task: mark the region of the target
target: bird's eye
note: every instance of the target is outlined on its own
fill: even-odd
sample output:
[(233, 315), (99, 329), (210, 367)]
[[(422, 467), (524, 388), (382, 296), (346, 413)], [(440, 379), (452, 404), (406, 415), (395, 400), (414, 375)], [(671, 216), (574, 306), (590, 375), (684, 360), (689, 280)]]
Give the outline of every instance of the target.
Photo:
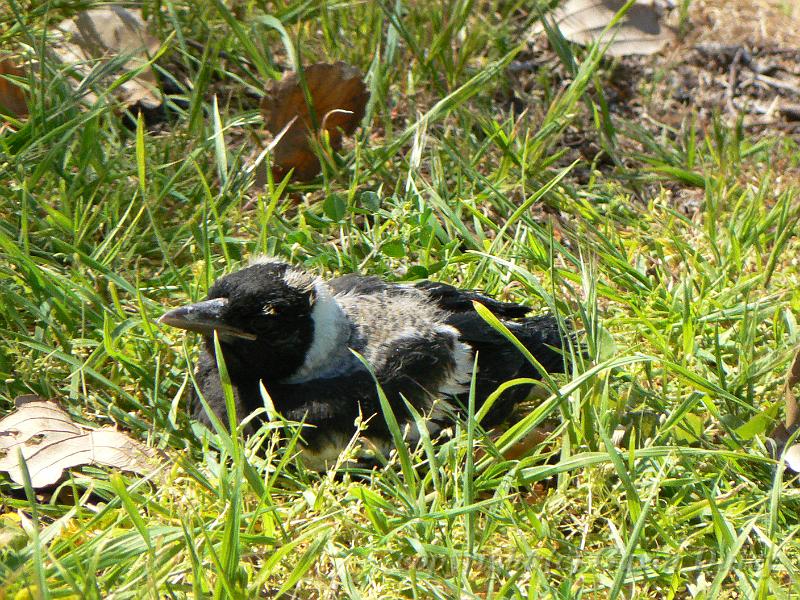
[(277, 312), (274, 306), (272, 305), (268, 304), (263, 306), (262, 313), (267, 316), (273, 316), (277, 314)]

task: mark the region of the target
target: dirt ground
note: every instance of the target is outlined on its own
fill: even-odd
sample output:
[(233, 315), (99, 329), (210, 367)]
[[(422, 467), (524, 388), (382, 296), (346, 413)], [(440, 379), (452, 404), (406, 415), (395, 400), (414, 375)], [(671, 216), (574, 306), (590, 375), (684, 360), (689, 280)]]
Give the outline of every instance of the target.
[(647, 105), (647, 110), (667, 124), (678, 125), (688, 110), (695, 110), (699, 119), (703, 121), (716, 112), (733, 124), (740, 116), (746, 129), (757, 131), (773, 129), (785, 133), (800, 133), (800, 3), (795, 0), (756, 0), (750, 1), (702, 0), (691, 5), (689, 18), (678, 38), (656, 61), (655, 68), (663, 68), (668, 75)]
[[(770, 152), (770, 159), (780, 176), (771, 182), (773, 198), (790, 187), (800, 187), (800, 161), (794, 148), (800, 141), (800, 3), (796, 0), (700, 0), (692, 3), (687, 20), (677, 31), (676, 40), (661, 53), (653, 57), (626, 59), (623, 63), (642, 75), (636, 90), (639, 102), (633, 102), (633, 116), (650, 129), (666, 126), (681, 131), (693, 120), (700, 133), (712, 126), (715, 116), (729, 127), (741, 124), (743, 136), (754, 143), (767, 138), (779, 148), (785, 141), (789, 143), (788, 150)], [(677, 184), (672, 191), (676, 207), (687, 213), (692, 213), (702, 204), (703, 190)], [(756, 162), (742, 162), (736, 177), (740, 183), (757, 188), (762, 184), (763, 168)]]
[[(601, 150), (601, 143), (588, 113), (565, 132), (563, 144), (572, 150), (564, 158), (565, 164), (581, 158), (603, 172), (621, 165), (634, 172), (643, 165), (634, 157), (643, 150), (642, 129), (656, 142), (665, 136), (672, 139), (684, 134), (693, 123), (699, 140), (717, 121), (731, 127), (741, 125), (743, 136), (752, 144), (767, 138), (778, 145), (786, 139), (790, 150), (772, 153), (779, 179), (773, 183), (775, 195), (790, 186), (800, 186), (800, 159), (790, 145), (800, 143), (800, 0), (694, 0), (683, 16), (677, 7), (663, 16), (676, 38), (659, 52), (651, 56), (632, 56), (608, 60), (610, 69), (603, 83), (603, 93), (619, 130), (619, 143), (623, 149), (622, 165), (613, 163)], [(570, 77), (542, 34), (532, 39), (529, 51), (520, 55), (510, 68), (510, 97), (504, 98), (519, 111), (527, 109), (536, 121), (538, 107), (546, 107), (548, 103), (542, 92), (541, 78), (546, 76), (567, 85)], [(676, 206), (685, 213), (694, 213), (702, 203), (703, 189), (677, 181), (669, 187)], [(742, 163), (734, 178), (744, 185), (759, 186), (764, 169), (755, 161), (751, 164)], [(575, 173), (578, 182), (589, 177), (589, 169), (576, 168)]]

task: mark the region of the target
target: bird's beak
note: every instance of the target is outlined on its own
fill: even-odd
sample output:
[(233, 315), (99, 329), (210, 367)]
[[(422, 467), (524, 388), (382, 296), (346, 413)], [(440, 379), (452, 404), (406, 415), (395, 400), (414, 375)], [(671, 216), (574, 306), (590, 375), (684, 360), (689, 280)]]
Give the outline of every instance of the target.
[(224, 308), (228, 302), (226, 298), (215, 298), (171, 310), (160, 317), (158, 322), (174, 327), (206, 334), (212, 334), (215, 330), (220, 335), (224, 335), (251, 340), (256, 340), (255, 335), (230, 325), (225, 322), (223, 315)]

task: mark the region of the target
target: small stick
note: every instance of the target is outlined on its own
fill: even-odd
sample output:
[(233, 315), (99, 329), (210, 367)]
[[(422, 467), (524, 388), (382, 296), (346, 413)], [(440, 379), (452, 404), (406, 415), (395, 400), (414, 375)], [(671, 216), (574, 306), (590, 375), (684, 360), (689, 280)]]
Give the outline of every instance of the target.
[(800, 96), (800, 88), (775, 78), (759, 74), (755, 76), (755, 80), (766, 85), (789, 92), (797, 96)]
[(729, 111), (734, 114), (738, 112), (737, 111), (733, 103), (735, 92), (737, 85), (739, 65), (744, 54), (744, 48), (740, 46), (736, 51), (730, 66), (729, 71), (728, 82), (726, 94), (726, 104)]

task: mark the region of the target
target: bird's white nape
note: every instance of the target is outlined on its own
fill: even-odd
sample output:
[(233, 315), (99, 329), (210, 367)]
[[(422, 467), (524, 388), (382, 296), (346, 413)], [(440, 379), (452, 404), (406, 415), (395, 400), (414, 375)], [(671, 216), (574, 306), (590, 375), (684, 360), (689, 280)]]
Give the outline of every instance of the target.
[(347, 344), (350, 333), (350, 322), (338, 302), (333, 296), (324, 282), (318, 280), (314, 286), (315, 300), (311, 315), (314, 325), (312, 342), (306, 353), (305, 361), (299, 369), (285, 381), (291, 384), (296, 384), (311, 380), (323, 375), (329, 375), (337, 366), (349, 361), (343, 360), (351, 356)]

